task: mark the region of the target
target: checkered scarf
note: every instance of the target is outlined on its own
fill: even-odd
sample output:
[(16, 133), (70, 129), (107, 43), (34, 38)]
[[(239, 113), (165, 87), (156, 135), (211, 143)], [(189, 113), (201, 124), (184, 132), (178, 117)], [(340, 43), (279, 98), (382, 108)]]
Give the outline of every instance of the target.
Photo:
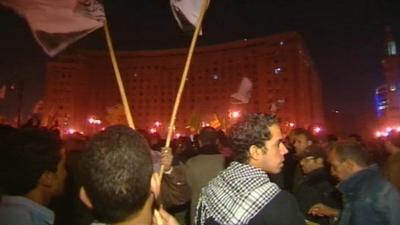
[(220, 173), (217, 177), (210, 181), (208, 185), (202, 189), (196, 211), (196, 225), (203, 225), (207, 218), (211, 217), (220, 224), (225, 225), (241, 225), (246, 224), (266, 205), (281, 191), (275, 183), (270, 182), (268, 175), (260, 169), (247, 165), (236, 162), (232, 162), (228, 168)]

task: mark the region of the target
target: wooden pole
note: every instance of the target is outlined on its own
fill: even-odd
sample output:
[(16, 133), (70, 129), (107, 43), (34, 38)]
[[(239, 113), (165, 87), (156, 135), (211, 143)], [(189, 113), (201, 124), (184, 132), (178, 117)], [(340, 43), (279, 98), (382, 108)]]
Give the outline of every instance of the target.
[[(202, 0), (202, 2), (200, 12), (195, 31), (193, 35), (189, 50), (181, 80), (177, 95), (175, 101), (175, 102), (168, 129), (168, 133), (166, 141), (165, 147), (170, 147), (170, 143), (172, 138), (177, 113), (184, 88), (189, 70), (194, 50), (201, 27), (202, 21), (204, 17), (206, 10), (208, 6), (208, 0)], [(164, 167), (162, 166), (161, 165), (160, 172), (161, 179), (164, 171)]]
[(129, 126), (133, 129), (135, 129), (132, 116), (127, 98), (125, 91), (124, 86), (119, 69), (115, 55), (114, 49), (113, 47), (111, 38), (108, 26), (106, 19), (104, 23), (104, 28), (108, 47), (113, 67), (117, 81), (123, 105), (126, 118)]

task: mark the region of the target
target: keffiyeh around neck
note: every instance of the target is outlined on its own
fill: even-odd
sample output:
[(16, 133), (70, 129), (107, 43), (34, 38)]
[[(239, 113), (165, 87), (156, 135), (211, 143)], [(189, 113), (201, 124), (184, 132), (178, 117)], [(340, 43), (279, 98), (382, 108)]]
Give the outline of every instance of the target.
[(242, 225), (246, 224), (266, 205), (280, 192), (279, 187), (270, 181), (268, 175), (260, 169), (247, 165), (236, 162), (232, 162), (230, 166), (211, 181), (207, 186), (203, 188), (199, 198), (199, 202), (197, 206), (196, 221), (196, 225), (203, 225), (207, 218), (211, 217), (220, 224), (227, 225)]

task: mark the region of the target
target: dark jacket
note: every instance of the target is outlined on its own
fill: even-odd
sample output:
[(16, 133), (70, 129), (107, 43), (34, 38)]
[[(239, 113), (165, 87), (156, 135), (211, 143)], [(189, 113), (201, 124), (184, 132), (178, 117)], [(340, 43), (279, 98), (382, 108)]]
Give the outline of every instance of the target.
[(329, 218), (325, 217), (319, 217), (313, 216), (308, 214), (309, 209), (314, 205), (318, 203), (322, 203), (333, 208), (338, 208), (340, 205), (340, 195), (335, 186), (331, 183), (331, 179), (326, 169), (325, 168), (321, 168), (315, 170), (308, 174), (303, 177), (299, 184), (294, 191), (294, 194), (299, 204), (301, 210), (308, 220), (318, 223), (322, 225), (329, 224)]
[(191, 190), (191, 210), (190, 212), (191, 224), (194, 224), (194, 218), (196, 210), (198, 199), (202, 188), (207, 185), (207, 183), (215, 177), (216, 177), (218, 173), (224, 169), (225, 165), (225, 159), (223, 155), (218, 152), (218, 145), (203, 145), (199, 150), (200, 154), (188, 160), (185, 165), (186, 180)]
[(340, 216), (340, 224), (345, 225), (400, 225), (400, 194), (394, 186), (382, 177), (376, 165), (373, 165), (361, 171), (360, 171), (338, 185), (338, 189), (343, 193), (343, 209)]
[[(291, 194), (286, 191), (282, 190), (257, 214), (251, 219), (248, 225), (305, 225), (305, 220), (299, 208), (295, 199)], [(205, 225), (220, 225), (211, 217), (206, 220)]]

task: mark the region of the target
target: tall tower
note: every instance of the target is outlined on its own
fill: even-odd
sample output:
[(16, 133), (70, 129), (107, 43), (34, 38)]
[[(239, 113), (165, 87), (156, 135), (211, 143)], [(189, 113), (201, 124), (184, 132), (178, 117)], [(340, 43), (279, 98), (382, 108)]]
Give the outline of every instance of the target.
[(382, 118), (382, 125), (392, 127), (400, 125), (400, 57), (397, 53), (396, 42), (393, 36), (392, 31), (390, 26), (385, 26), (385, 56), (382, 62), (386, 81), (387, 95), (387, 108), (386, 108)]

